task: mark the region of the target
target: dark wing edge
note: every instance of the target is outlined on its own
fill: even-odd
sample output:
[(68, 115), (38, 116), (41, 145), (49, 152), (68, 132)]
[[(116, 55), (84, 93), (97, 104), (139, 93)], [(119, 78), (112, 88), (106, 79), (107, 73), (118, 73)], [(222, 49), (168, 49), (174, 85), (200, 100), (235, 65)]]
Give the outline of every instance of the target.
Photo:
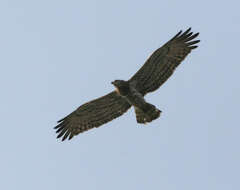
[(200, 42), (200, 40), (193, 40), (200, 34), (191, 32), (191, 28), (188, 28), (183, 34), (182, 31), (178, 32), (175, 36), (164, 45), (155, 51), (148, 59), (142, 67), (138, 71), (129, 81), (131, 82), (135, 82), (137, 90), (144, 95), (157, 89), (170, 77), (176, 68), (185, 58), (193, 49), (197, 48), (196, 44)]
[(62, 141), (68, 138), (68, 140), (72, 139), (75, 136), (83, 132), (93, 128), (98, 127), (124, 114), (131, 106), (125, 99), (117, 94), (116, 91), (114, 91), (104, 96), (86, 103), (81, 106), (73, 112), (64, 118), (58, 121), (59, 124), (54, 128), (58, 134), (57, 138), (62, 137)]

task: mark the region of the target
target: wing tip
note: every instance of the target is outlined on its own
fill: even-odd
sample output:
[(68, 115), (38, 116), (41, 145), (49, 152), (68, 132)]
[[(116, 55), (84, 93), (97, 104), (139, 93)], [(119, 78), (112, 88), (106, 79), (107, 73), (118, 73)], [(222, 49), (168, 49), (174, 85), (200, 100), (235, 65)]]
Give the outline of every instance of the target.
[[(67, 139), (70, 140), (72, 139), (74, 135), (70, 134), (71, 133), (67, 131), (63, 133), (59, 133), (57, 137), (56, 138), (58, 139), (62, 137), (61, 141), (63, 142), (64, 141)], [(64, 135), (64, 136), (63, 137), (63, 135)]]
[(191, 31), (191, 27), (189, 27), (183, 34), (176, 38), (178, 39), (175, 39), (179, 42), (182, 42), (186, 44), (189, 48), (194, 49), (198, 47), (199, 46), (192, 46), (190, 45), (196, 44), (200, 42), (200, 40), (191, 41), (194, 39), (199, 36), (200, 33), (199, 32), (195, 33), (189, 31)]
[[(67, 124), (63, 119), (61, 120), (58, 121), (58, 122), (59, 124), (53, 128), (53, 129), (57, 130), (54, 132), (58, 135), (57, 136), (56, 138), (58, 139), (62, 137), (61, 141), (63, 141), (67, 139), (68, 137), (73, 136), (69, 130), (66, 125)], [(61, 122), (60, 124), (59, 121)]]
[(61, 134), (58, 134), (56, 138), (58, 139), (58, 138), (62, 137), (63, 133), (59, 133)]
[(189, 45), (190, 49), (195, 49), (199, 46), (190, 46)]
[(65, 133), (65, 134), (62, 139), (63, 142), (69, 135), (69, 132)]
[(185, 42), (185, 40), (189, 41), (195, 38), (200, 34), (199, 32), (194, 34), (192, 31), (191, 33), (192, 27), (190, 27), (182, 33), (183, 30), (181, 30), (169, 41), (177, 40), (181, 40), (179, 41), (184, 40)]
[(182, 30), (181, 30), (173, 37), (172, 38), (170, 41), (172, 41), (177, 38), (182, 34)]
[(192, 28), (193, 27), (189, 27), (185, 32), (186, 34), (190, 32)]

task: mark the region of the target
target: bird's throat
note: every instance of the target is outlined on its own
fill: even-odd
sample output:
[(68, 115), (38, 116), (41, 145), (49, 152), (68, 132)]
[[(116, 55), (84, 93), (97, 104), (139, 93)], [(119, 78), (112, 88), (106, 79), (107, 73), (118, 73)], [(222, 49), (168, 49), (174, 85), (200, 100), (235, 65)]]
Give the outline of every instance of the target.
[(121, 95), (119, 90), (116, 86), (115, 90), (119, 96), (120, 95)]

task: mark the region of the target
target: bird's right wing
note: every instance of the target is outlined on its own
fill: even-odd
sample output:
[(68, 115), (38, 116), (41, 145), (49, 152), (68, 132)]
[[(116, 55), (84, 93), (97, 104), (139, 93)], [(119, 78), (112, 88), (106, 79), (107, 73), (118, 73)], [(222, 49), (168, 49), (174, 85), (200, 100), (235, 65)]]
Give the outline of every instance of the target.
[(125, 99), (117, 94), (116, 91), (114, 91), (104, 96), (86, 103), (81, 106), (76, 110), (64, 118), (58, 121), (60, 123), (53, 129), (57, 129), (56, 133), (59, 133), (57, 137), (58, 138), (62, 137), (62, 140), (65, 140), (67, 138), (70, 140), (73, 136), (77, 135), (82, 132), (86, 131), (95, 127), (98, 127), (120, 116), (128, 110), (132, 106)]
[(185, 58), (191, 51), (197, 47), (196, 45), (200, 40), (191, 41), (198, 36), (199, 33), (194, 34), (190, 32), (191, 28), (190, 28), (183, 33), (181, 31), (165, 44), (154, 52), (140, 69), (130, 80), (130, 82), (134, 82), (138, 91), (143, 95), (144, 95), (157, 89), (170, 77), (176, 68)]

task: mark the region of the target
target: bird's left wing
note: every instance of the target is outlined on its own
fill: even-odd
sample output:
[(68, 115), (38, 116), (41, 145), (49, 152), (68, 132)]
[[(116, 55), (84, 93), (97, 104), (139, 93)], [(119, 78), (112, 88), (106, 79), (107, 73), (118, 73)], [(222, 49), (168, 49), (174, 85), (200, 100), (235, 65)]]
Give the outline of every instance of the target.
[(164, 45), (155, 51), (149, 58), (141, 68), (130, 80), (130, 82), (134, 82), (138, 91), (143, 95), (144, 95), (155, 90), (161, 86), (172, 74), (176, 68), (184, 59), (191, 51), (191, 50), (197, 48), (196, 44), (200, 41), (199, 40), (191, 41), (197, 37), (199, 33), (194, 34), (190, 32), (191, 28), (190, 28), (183, 33), (181, 31), (177, 34), (170, 40)]
[(114, 91), (104, 96), (86, 103), (81, 106), (76, 110), (64, 118), (58, 121), (60, 123), (54, 128), (57, 130), (56, 133), (59, 133), (57, 137), (58, 138), (62, 137), (62, 140), (65, 140), (67, 138), (70, 140), (73, 136), (77, 135), (82, 132), (86, 131), (95, 127), (98, 127), (105, 123), (106, 123), (120, 116), (128, 110), (132, 106), (124, 98), (120, 96)]

